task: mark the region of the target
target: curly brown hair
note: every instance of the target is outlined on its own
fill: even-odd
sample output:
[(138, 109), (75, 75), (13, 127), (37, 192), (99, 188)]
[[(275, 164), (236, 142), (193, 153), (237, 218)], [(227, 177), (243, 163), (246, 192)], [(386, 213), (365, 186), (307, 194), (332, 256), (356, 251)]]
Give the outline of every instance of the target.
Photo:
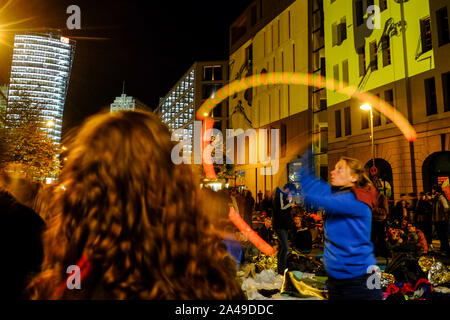
[(173, 145), (168, 128), (153, 114), (139, 111), (124, 111), (111, 114), (100, 114), (90, 117), (69, 141), (67, 159), (60, 176), (60, 186), (53, 196), (48, 230), (44, 234), (45, 255), (41, 273), (34, 278), (28, 288), (32, 299), (50, 299), (71, 297), (72, 292), (56, 298), (54, 294), (67, 277), (66, 268), (77, 263), (82, 256), (92, 263), (94, 271), (83, 283), (81, 291), (86, 290), (91, 293), (82, 298), (96, 298), (94, 287), (100, 287), (107, 297), (113, 299), (245, 299), (240, 286), (224, 261), (229, 257), (221, 242), (221, 237), (213, 226), (204, 209), (204, 199), (200, 196), (198, 180), (188, 165), (175, 165), (170, 158)]

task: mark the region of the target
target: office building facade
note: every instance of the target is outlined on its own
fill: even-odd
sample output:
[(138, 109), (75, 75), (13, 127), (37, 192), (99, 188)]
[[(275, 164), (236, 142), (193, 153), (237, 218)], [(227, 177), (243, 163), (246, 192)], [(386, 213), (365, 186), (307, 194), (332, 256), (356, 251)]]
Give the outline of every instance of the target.
[[(155, 112), (168, 127), (171, 132), (177, 131), (182, 133), (179, 139), (184, 140), (188, 139), (193, 143), (183, 146), (183, 156), (193, 163), (193, 152), (194, 122), (196, 120), (196, 112), (203, 103), (222, 87), (227, 83), (228, 75), (227, 61), (204, 61), (194, 63), (172, 88), (165, 97), (161, 98), (158, 107)], [(214, 121), (214, 128), (224, 133), (227, 127), (227, 101), (224, 101), (213, 109), (209, 115)]]
[(8, 119), (12, 121), (18, 117), (13, 112), (12, 105), (28, 108), (39, 107), (44, 123), (53, 125), (44, 125), (44, 130), (56, 143), (60, 143), (64, 108), (75, 50), (75, 41), (54, 33), (24, 33), (15, 35), (9, 88), (8, 111)]

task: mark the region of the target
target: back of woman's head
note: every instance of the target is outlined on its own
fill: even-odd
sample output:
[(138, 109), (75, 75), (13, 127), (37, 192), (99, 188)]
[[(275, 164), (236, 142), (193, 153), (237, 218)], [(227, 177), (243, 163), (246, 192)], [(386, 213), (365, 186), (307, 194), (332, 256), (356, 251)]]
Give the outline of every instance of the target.
[(198, 189), (199, 184), (189, 167), (185, 165), (174, 165), (170, 158), (173, 145), (168, 130), (155, 115), (146, 112), (126, 111), (109, 114), (99, 114), (88, 119), (66, 145), (68, 149), (67, 160), (61, 172), (60, 185), (51, 208), (52, 223), (45, 235), (46, 251), (42, 273), (31, 284), (35, 298), (51, 298), (54, 290), (64, 279), (66, 267), (77, 263), (81, 256), (85, 257), (100, 271), (101, 277), (96, 281), (111, 294), (112, 298), (125, 299), (132, 297), (147, 299), (224, 299), (238, 297), (242, 292), (221, 266), (221, 262), (226, 252), (220, 249), (220, 242), (208, 218), (202, 209)]
[(355, 186), (359, 188), (366, 188), (373, 187), (373, 185), (371, 181), (368, 177), (366, 173), (365, 169), (360, 161), (357, 159), (352, 158), (343, 156), (339, 159), (345, 161), (347, 165), (350, 169), (351, 170), (351, 174), (358, 178), (357, 179), (356, 183), (355, 181)]

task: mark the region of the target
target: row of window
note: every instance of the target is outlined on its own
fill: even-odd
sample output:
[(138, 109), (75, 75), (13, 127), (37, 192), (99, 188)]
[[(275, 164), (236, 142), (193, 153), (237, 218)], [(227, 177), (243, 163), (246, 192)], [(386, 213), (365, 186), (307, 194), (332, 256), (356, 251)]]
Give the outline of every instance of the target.
[[(426, 106), (427, 116), (437, 114), (437, 102), (436, 91), (435, 78), (433, 77), (424, 80), (424, 84), (426, 101)], [(444, 112), (450, 111), (450, 71), (441, 75), (441, 79), (443, 92)]]
[[(449, 26), (447, 6), (436, 11), (436, 17), (438, 40), (438, 45), (442, 46), (450, 43), (450, 37)], [(420, 20), (421, 37), (422, 53), (432, 50), (432, 42), (431, 21), (430, 17)]]
[[(424, 79), (425, 96), (426, 100), (426, 112), (427, 116), (433, 115), (438, 113), (437, 106), (437, 101), (435, 77)], [(441, 75), (441, 79), (443, 92), (444, 112), (450, 111), (450, 71)], [(346, 107), (344, 110), (344, 135), (346, 136), (351, 135), (351, 126), (350, 107)], [(342, 136), (341, 119), (341, 110), (335, 110), (335, 137), (338, 138)], [(365, 129), (369, 128), (369, 113), (364, 111), (361, 115), (361, 129)], [(374, 127), (381, 126), (381, 118), (380, 114), (377, 110), (373, 109), (373, 123)], [(393, 92), (391, 89), (384, 92), (384, 100), (393, 106)], [(386, 118), (386, 123), (392, 122)], [(378, 93), (377, 97), (381, 97)]]
[(60, 95), (65, 93), (64, 92), (62, 88), (56, 86), (52, 87), (48, 86), (42, 86), (37, 83), (33, 84), (27, 84), (23, 82), (19, 83), (11, 83), (10, 85), (10, 89), (13, 90), (18, 90), (29, 91), (27, 90), (38, 92), (42, 92), (58, 94)]
[[(384, 36), (378, 44), (374, 41), (370, 42), (369, 46), (370, 52), (370, 69), (373, 71), (378, 70), (378, 52), (381, 46), (383, 67), (387, 66), (391, 64), (391, 49), (389, 36)], [(448, 17), (447, 7), (444, 7), (436, 11), (436, 16), (438, 39), (439, 46), (440, 46), (450, 43), (450, 37)], [(422, 54), (432, 49), (432, 42), (431, 21), (430, 16), (420, 20)], [(332, 26), (332, 46), (339, 46), (347, 37), (347, 30), (346, 19), (344, 16), (338, 25), (336, 22)], [(367, 70), (366, 63), (366, 59), (365, 46), (357, 49), (359, 61), (360, 76), (364, 76)], [(356, 2), (355, 6), (356, 10), (356, 25), (358, 26), (364, 22), (363, 16), (364, 14), (362, 0)], [(387, 3), (380, 1), (380, 7), (383, 12), (387, 7)], [(373, 5), (373, 0), (368, 2), (367, 6)]]
[[(61, 81), (55, 81), (46, 79), (42, 79), (45, 77), (33, 74), (29, 74), (28, 73), (27, 78), (22, 77), (18, 78), (11, 78), (10, 83), (11, 84), (17, 84), (22, 85), (20, 84), (29, 85), (35, 85), (39, 86), (43, 83), (47, 84), (48, 87), (52, 86), (52, 87), (61, 89), (61, 90), (65, 88), (64, 83)], [(17, 75), (21, 75), (23, 74), (19, 73), (16, 72), (13, 74)], [(34, 79), (38, 79), (39, 81), (34, 80)]]
[(32, 57), (30, 56), (36, 57), (40, 57), (52, 59), (59, 61), (65, 61), (69, 62), (69, 56), (56, 53), (52, 52), (52, 53), (39, 50), (25, 49), (14, 48), (13, 51), (13, 55), (16, 56), (21, 56)]
[(57, 77), (68, 77), (68, 72), (64, 71), (53, 70), (48, 68), (34, 67), (28, 67), (17, 65), (13, 62), (12, 71), (16, 72), (31, 73), (39, 74)]
[[(351, 111), (350, 107), (344, 107), (344, 135), (349, 137), (352, 133), (351, 127)], [(342, 137), (342, 129), (341, 110), (335, 110), (335, 137), (338, 138)], [(361, 129), (365, 129), (369, 128), (369, 112), (361, 111)], [(373, 125), (374, 127), (382, 125), (381, 116), (379, 112), (373, 107)], [(391, 105), (393, 105), (394, 98), (392, 89), (384, 91), (384, 100)], [(386, 118), (386, 125), (392, 121)], [(380, 94), (375, 94), (379, 97), (380, 97)]]
[(40, 44), (40, 43), (49, 44), (53, 46), (58, 46), (64, 48), (70, 48), (70, 44), (61, 41), (61, 37), (58, 36), (57, 38), (39, 36), (25, 35), (16, 35), (15, 37), (15, 41), (19, 42), (20, 41), (29, 43), (33, 43)]
[[(364, 5), (364, 1), (362, 0), (356, 0), (354, 9), (355, 7), (356, 26), (359, 26), (365, 23), (365, 21), (364, 17), (366, 12), (369, 7), (374, 5), (374, 0), (369, 0), (365, 1), (365, 8)], [(378, 1), (378, 5), (379, 7), (381, 12), (387, 9), (387, 0), (380, 0)]]
[(15, 95), (20, 96), (21, 94), (26, 95), (26, 97), (34, 98), (32, 97), (46, 98), (56, 100), (58, 101), (64, 98), (60, 94), (50, 93), (40, 91), (24, 90), (26, 91), (20, 90), (18, 90), (10, 89), (9, 94), (12, 97), (17, 96)]
[(214, 81), (223, 80), (223, 69), (221, 65), (216, 65), (214, 66), (203, 66), (203, 81)]
[(69, 70), (69, 66), (67, 65), (61, 65), (55, 64), (51, 62), (49, 63), (45, 62), (33, 61), (28, 61), (28, 60), (21, 57), (20, 58), (16, 57), (13, 57), (13, 65), (15, 66), (28, 67), (35, 68), (39, 68), (57, 71), (68, 72)]
[(28, 62), (41, 63), (49, 64), (63, 67), (68, 68), (71, 62), (67, 59), (57, 59), (53, 57), (48, 57), (33, 55), (18, 54), (14, 54), (13, 56), (13, 60), (20, 61)]
[[(279, 48), (281, 45), (281, 23), (279, 18), (277, 21), (277, 47)], [(271, 26), (271, 51), (269, 52), (273, 52), (276, 47), (275, 48), (274, 41), (274, 22)], [(288, 13), (288, 39), (291, 39), (291, 15), (289, 10)], [(264, 56), (265, 58), (267, 54), (266, 50), (267, 46), (266, 39), (266, 33), (269, 33), (265, 31), (264, 30), (263, 37), (263, 44)]]

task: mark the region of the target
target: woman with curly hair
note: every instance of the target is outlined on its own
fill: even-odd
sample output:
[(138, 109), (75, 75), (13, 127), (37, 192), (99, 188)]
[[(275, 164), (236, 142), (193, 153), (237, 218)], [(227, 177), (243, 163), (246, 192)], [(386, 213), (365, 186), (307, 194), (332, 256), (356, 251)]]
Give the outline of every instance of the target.
[[(98, 114), (88, 119), (67, 145), (68, 149), (67, 160), (61, 172), (59, 188), (49, 209), (51, 218), (48, 229), (44, 235), (44, 259), (41, 272), (28, 287), (32, 299), (244, 299), (244, 294), (225, 261), (229, 258), (221, 243), (221, 238), (207, 216), (199, 190), (199, 182), (187, 165), (175, 165), (170, 158), (173, 146), (168, 128), (153, 114), (137, 111), (125, 111), (111, 114)], [(70, 265), (78, 265), (81, 270), (81, 289), (68, 290), (67, 283), (71, 281)]]

